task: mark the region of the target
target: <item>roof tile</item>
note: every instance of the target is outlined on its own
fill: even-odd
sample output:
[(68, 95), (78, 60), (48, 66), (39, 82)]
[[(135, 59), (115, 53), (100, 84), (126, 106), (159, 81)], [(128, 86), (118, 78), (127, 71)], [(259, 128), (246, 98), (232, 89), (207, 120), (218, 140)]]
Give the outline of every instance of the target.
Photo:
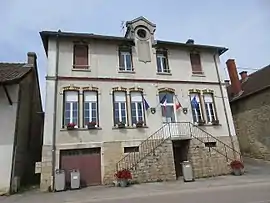
[(23, 67), (27, 64), (23, 63), (0, 63), (0, 83), (5, 83), (14, 82), (21, 79), (32, 69), (29, 67)]

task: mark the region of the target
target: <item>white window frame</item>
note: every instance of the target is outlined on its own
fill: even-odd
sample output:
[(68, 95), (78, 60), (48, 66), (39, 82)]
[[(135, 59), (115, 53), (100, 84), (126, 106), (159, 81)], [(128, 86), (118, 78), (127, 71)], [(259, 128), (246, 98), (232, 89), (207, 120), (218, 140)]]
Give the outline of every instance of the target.
[[(204, 101), (206, 113), (206, 116), (207, 122), (211, 124), (213, 122), (212, 117), (212, 115), (210, 114), (208, 115), (207, 112), (211, 113), (210, 109), (211, 109), (209, 104), (212, 104), (213, 112), (214, 119), (218, 118), (216, 116), (216, 112), (214, 103), (214, 99), (213, 94), (209, 93), (206, 93), (202, 96), (204, 97)], [(208, 116), (210, 119), (211, 120), (208, 120)]]
[(191, 111), (192, 115), (192, 119), (194, 123), (198, 123), (199, 119), (199, 114), (201, 118), (203, 121), (203, 115), (201, 103), (200, 99), (201, 95), (200, 93), (191, 93), (190, 96), (190, 103), (191, 101), (192, 103), (192, 99), (193, 99), (195, 95), (196, 100), (198, 103), (200, 111), (200, 114), (198, 113), (196, 109), (195, 108), (195, 113), (196, 121), (194, 121), (193, 110), (194, 110), (192, 104), (191, 102), (191, 104), (192, 112)]
[[(118, 113), (119, 121), (122, 122), (123, 122), (122, 119), (122, 111), (121, 104), (124, 103), (125, 111), (125, 118), (126, 116), (125, 122), (125, 126), (127, 126), (127, 120), (128, 122), (127, 113), (127, 107), (126, 92), (117, 92), (117, 91), (113, 93), (114, 95), (114, 101), (113, 105), (118, 104)], [(114, 121), (115, 125), (117, 124), (115, 120), (115, 114), (116, 112), (114, 107), (114, 112), (113, 117), (114, 115)]]
[[(163, 123), (167, 123), (168, 121), (167, 116), (166, 118), (166, 114), (165, 117), (162, 115), (163, 109), (165, 106), (170, 106), (171, 107), (172, 105), (173, 109), (174, 117), (175, 122), (177, 122), (177, 118), (176, 113), (175, 105), (174, 101), (175, 95), (174, 93), (169, 93), (173, 95), (173, 102), (172, 103), (168, 103), (167, 101), (166, 105), (162, 104), (160, 104), (162, 108), (162, 113), (161, 111), (162, 119)], [(170, 120), (169, 124), (171, 122)], [(162, 93), (161, 91), (160, 93)]]
[(99, 121), (98, 117), (99, 119), (98, 110), (98, 102), (97, 97), (98, 95), (96, 91), (85, 91), (83, 92), (84, 96), (84, 110), (83, 108), (84, 113), (84, 117), (83, 119), (84, 125), (87, 129), (87, 125), (85, 123), (85, 116), (86, 118), (85, 111), (85, 104), (88, 103), (89, 103), (89, 113), (88, 118), (89, 116), (89, 122), (92, 122), (93, 118), (92, 117), (92, 104), (95, 103), (96, 105), (96, 118), (97, 126)]
[[(136, 104), (135, 105), (136, 122), (140, 121), (139, 120), (139, 114), (138, 103), (142, 103), (141, 104), (142, 121), (145, 122), (144, 115), (145, 117), (144, 112), (143, 96), (141, 92), (132, 92), (130, 93), (131, 103), (130, 107), (131, 111), (131, 122), (133, 122), (132, 119), (133, 115), (132, 114), (132, 103)], [(136, 125), (136, 123), (132, 123), (132, 125)]]
[[(125, 69), (122, 71), (133, 71), (132, 62), (132, 57), (130, 52), (126, 51), (120, 51), (120, 55), (122, 55), (119, 57), (123, 56), (124, 66), (125, 67), (120, 67)], [(130, 67), (127, 67), (127, 56), (130, 56)]]
[[(79, 122), (79, 92), (75, 91), (65, 91), (64, 96), (65, 96), (64, 101), (64, 103), (65, 107), (67, 103), (70, 103), (70, 107), (69, 111), (70, 111), (69, 119), (69, 123), (74, 123), (73, 118), (73, 105), (76, 101), (77, 103), (77, 109), (78, 107), (77, 112), (78, 112), (77, 115), (77, 122), (75, 126), (75, 128), (78, 128)], [(68, 125), (66, 123), (66, 106), (64, 109), (64, 125)]]
[[(158, 65), (157, 63), (157, 72), (160, 73), (170, 73), (169, 66), (168, 68), (167, 57), (165, 55), (161, 53), (157, 53), (157, 59), (160, 58), (159, 62), (160, 61), (161, 72), (159, 72)], [(164, 67), (163, 60), (165, 60), (165, 63), (167, 67)], [(158, 59), (157, 62), (158, 64)]]

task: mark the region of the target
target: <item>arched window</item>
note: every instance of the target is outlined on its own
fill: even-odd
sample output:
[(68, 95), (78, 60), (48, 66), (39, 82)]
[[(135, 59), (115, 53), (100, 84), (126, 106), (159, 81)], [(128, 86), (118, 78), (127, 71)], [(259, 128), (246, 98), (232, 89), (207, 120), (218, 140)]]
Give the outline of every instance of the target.
[(175, 94), (173, 92), (167, 91), (162, 91), (160, 92), (159, 93), (159, 99), (162, 110), (162, 116), (163, 122), (176, 122), (175, 111), (175, 105), (174, 100)]

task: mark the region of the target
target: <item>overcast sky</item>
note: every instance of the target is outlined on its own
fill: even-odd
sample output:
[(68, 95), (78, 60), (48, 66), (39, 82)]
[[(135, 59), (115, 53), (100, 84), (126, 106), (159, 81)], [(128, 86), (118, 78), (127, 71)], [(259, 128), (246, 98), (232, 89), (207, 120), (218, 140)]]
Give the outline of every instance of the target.
[(39, 31), (46, 30), (56, 30), (80, 32), (87, 32), (99, 34), (110, 35), (123, 36), (121, 29), (121, 22), (134, 19), (139, 16), (144, 16), (157, 25), (156, 33), (156, 38), (164, 40), (184, 42), (189, 38), (193, 38), (195, 43), (225, 46), (229, 48), (228, 52), (222, 56), (222, 69), (227, 58), (235, 58), (238, 66), (251, 69), (257, 69), (270, 64), (270, 0), (244, 0), (240, 1), (226, 0), (206, 0), (202, 1), (176, 0), (153, 0), (149, 1), (143, 0), (123, 1), (125, 0), (0, 0), (0, 17), (1, 21), (0, 44), (0, 61), (5, 62), (25, 62), (27, 51), (32, 51), (37, 52), (42, 96), (44, 101), (45, 92), (46, 58), (39, 34)]

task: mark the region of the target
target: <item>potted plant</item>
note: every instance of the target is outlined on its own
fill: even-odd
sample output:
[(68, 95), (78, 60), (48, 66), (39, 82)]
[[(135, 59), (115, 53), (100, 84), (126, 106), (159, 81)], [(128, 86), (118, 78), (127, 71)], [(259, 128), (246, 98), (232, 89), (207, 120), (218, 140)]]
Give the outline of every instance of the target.
[(117, 124), (118, 128), (125, 128), (125, 123), (124, 122), (120, 122)]
[(118, 183), (119, 183), (120, 187), (127, 187), (128, 185), (128, 183), (132, 178), (131, 172), (127, 169), (123, 169), (121, 170), (116, 172), (115, 175), (116, 178)]
[(243, 172), (244, 166), (242, 162), (237, 160), (235, 160), (230, 163), (231, 170), (232, 168), (232, 173), (237, 176), (239, 176), (243, 174)]
[(87, 124), (88, 129), (95, 129), (97, 127), (97, 123), (94, 121), (92, 121)]
[(67, 130), (73, 130), (75, 128), (76, 124), (74, 123), (68, 123), (66, 127), (67, 127)]
[(143, 127), (144, 123), (143, 121), (139, 121), (136, 123), (136, 127), (139, 128)]
[(212, 123), (212, 125), (219, 125), (219, 120), (213, 120)]
[(201, 119), (199, 119), (198, 124), (200, 126), (204, 125), (205, 123), (206, 122)]

